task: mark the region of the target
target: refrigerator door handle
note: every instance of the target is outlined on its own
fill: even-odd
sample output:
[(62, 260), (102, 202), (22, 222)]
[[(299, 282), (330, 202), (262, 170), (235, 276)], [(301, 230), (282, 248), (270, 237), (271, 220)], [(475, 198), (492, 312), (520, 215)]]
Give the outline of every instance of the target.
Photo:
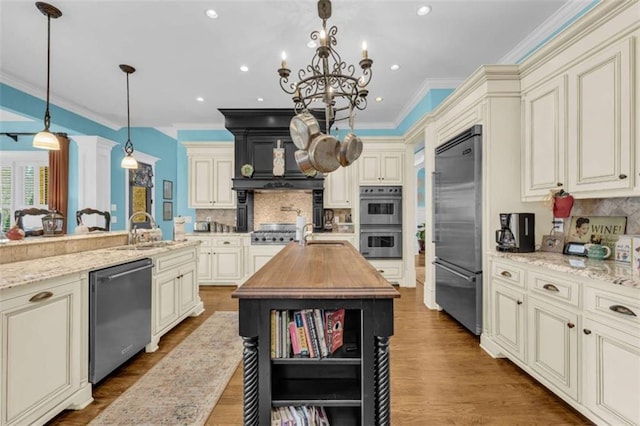
[(437, 182), (439, 173), (434, 171), (432, 174), (432, 196), (433, 200), (432, 205), (432, 218), (431, 222), (432, 226), (432, 243), (436, 243), (440, 241), (437, 233), (437, 220), (439, 196), (438, 192), (438, 186)]
[(434, 261), (432, 264), (445, 270), (459, 277), (464, 279), (469, 282), (475, 282), (477, 277), (473, 276), (468, 276), (460, 273), (452, 269), (445, 266)]

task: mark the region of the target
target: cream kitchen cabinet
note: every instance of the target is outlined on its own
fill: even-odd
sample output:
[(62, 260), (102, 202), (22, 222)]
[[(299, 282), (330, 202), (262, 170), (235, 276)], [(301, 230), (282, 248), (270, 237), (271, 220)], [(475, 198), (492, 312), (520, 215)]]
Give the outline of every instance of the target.
[(354, 184), (354, 171), (356, 168), (356, 164), (346, 167), (340, 167), (335, 171), (325, 175), (324, 186), (324, 208), (353, 208), (353, 201), (357, 199), (357, 194), (353, 194), (356, 187)]
[(632, 88), (634, 77), (637, 73), (632, 63), (634, 39), (628, 37), (584, 60), (569, 70), (568, 101), (568, 189), (574, 193), (585, 193), (609, 197), (615, 195), (638, 195), (633, 189), (637, 178), (635, 174), (635, 151), (632, 144), (634, 138), (633, 131), (635, 126)]
[(632, 88), (637, 65), (634, 61), (634, 48), (640, 32), (628, 35), (601, 49), (587, 52), (561, 73), (546, 80), (533, 82), (531, 77), (523, 81), (522, 101), (524, 110), (523, 114), (522, 171), (522, 199), (528, 201), (540, 200), (547, 196), (550, 190), (562, 187), (576, 198), (606, 198), (614, 196), (635, 196), (640, 188), (640, 156), (633, 144), (635, 126), (634, 113), (637, 109)]
[(578, 334), (580, 329), (579, 316), (576, 312), (564, 306), (553, 304), (532, 296), (528, 300), (528, 328), (529, 344), (528, 353), (530, 357), (528, 361), (531, 368), (575, 400), (578, 398)]
[(188, 239), (196, 239), (201, 241), (198, 258), (198, 282), (201, 285), (216, 284), (236, 284), (241, 280), (244, 275), (244, 257), (243, 240), (241, 236), (233, 235), (216, 236), (208, 234), (196, 237), (191, 235)]
[(252, 275), (268, 262), (274, 256), (286, 246), (284, 245), (250, 245), (249, 248), (247, 277)]
[(86, 306), (87, 274), (71, 274), (58, 278), (47, 280), (37, 284), (6, 289), (0, 292), (1, 299), (0, 316), (3, 337), (0, 370), (0, 410), (1, 414), (0, 425), (43, 424), (64, 408), (82, 408), (92, 401), (91, 386), (88, 382), (88, 317)]
[(379, 259), (369, 259), (369, 261), (377, 271), (383, 275), (385, 279), (391, 283), (399, 284), (403, 279), (403, 263), (402, 259), (387, 260)]
[(522, 94), (522, 98), (524, 113), (524, 129), (522, 180), (522, 193), (524, 199), (546, 197), (551, 189), (557, 189), (565, 184), (566, 109), (566, 92), (567, 80), (566, 76), (561, 76)]
[(585, 381), (584, 403), (593, 412), (610, 424), (640, 425), (640, 405), (637, 400), (640, 393), (640, 298), (633, 294), (618, 292), (604, 291), (600, 288), (586, 286), (585, 315), (582, 330)]
[(404, 150), (387, 150), (381, 147), (371, 148), (367, 148), (365, 143), (365, 149), (358, 160), (359, 180), (359, 185), (402, 185), (403, 181), (404, 165)]
[(232, 180), (234, 176), (234, 164), (233, 143), (186, 143), (189, 162), (189, 198), (188, 203), (191, 208), (227, 209), (236, 208), (236, 197), (232, 189)]
[(168, 253), (153, 257), (154, 265), (152, 277), (152, 332), (151, 341), (145, 348), (147, 352), (152, 352), (158, 349), (158, 343), (161, 337), (181, 321), (188, 316), (197, 316), (204, 311), (203, 304), (199, 296), (197, 275), (196, 256), (197, 251), (195, 247), (190, 247), (183, 249), (177, 249)]
[[(490, 297), (488, 301), (491, 322), (482, 338), (484, 348), (495, 356), (503, 354), (526, 372), (535, 378), (570, 405), (597, 424), (640, 425), (640, 407), (637, 402), (640, 395), (640, 295), (638, 288), (598, 280), (554, 269), (566, 265), (566, 259), (553, 260), (531, 254), (533, 264), (523, 259), (516, 261), (493, 255), (490, 263), (492, 272), (489, 278)], [(538, 265), (550, 262), (557, 266), (548, 268)]]

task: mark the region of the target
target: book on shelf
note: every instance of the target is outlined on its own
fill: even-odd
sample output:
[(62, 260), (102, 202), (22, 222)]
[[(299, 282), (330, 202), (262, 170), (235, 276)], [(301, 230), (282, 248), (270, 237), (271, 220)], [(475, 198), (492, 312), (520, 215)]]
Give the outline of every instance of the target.
[(343, 345), (343, 340), (345, 313), (345, 309), (336, 309), (338, 310), (325, 311), (325, 331), (329, 350), (329, 354), (333, 354), (337, 350)]
[(312, 309), (303, 309), (301, 310), (272, 310), (270, 321), (271, 328), (270, 332), (271, 336), (270, 354), (272, 359), (297, 357), (324, 358), (330, 356), (343, 345), (343, 332), (345, 317), (345, 309), (330, 310)]
[(331, 426), (325, 410), (323, 406), (287, 406), (285, 407), (278, 407), (272, 408), (271, 417), (272, 426)]

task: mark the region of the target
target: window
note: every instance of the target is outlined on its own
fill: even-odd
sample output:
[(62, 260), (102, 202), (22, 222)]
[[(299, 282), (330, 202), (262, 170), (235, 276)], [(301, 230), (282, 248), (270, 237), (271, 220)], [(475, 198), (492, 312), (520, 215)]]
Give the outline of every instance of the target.
[(48, 152), (24, 151), (3, 151), (0, 167), (0, 185), (1, 189), (0, 202), (2, 217), (2, 230), (7, 231), (14, 221), (13, 214), (16, 210), (30, 207), (43, 208), (48, 208), (49, 173), (48, 158)]

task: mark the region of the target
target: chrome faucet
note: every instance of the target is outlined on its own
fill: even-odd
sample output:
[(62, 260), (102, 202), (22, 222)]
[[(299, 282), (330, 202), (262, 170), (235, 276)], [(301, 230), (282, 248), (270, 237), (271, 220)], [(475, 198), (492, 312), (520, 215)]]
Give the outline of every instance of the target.
[(128, 233), (128, 244), (130, 245), (139, 243), (140, 237), (135, 231), (137, 229), (137, 225), (132, 225), (132, 221), (135, 216), (140, 215), (144, 215), (149, 219), (151, 223), (152, 229), (156, 229), (157, 225), (154, 218), (148, 213), (144, 211), (140, 211), (132, 214), (128, 221), (129, 232)]
[(312, 227), (313, 227), (313, 223), (306, 223), (302, 229), (302, 237), (300, 240), (300, 245), (305, 246), (307, 243), (307, 238), (312, 236), (313, 232), (306, 232), (307, 227), (311, 226)]

